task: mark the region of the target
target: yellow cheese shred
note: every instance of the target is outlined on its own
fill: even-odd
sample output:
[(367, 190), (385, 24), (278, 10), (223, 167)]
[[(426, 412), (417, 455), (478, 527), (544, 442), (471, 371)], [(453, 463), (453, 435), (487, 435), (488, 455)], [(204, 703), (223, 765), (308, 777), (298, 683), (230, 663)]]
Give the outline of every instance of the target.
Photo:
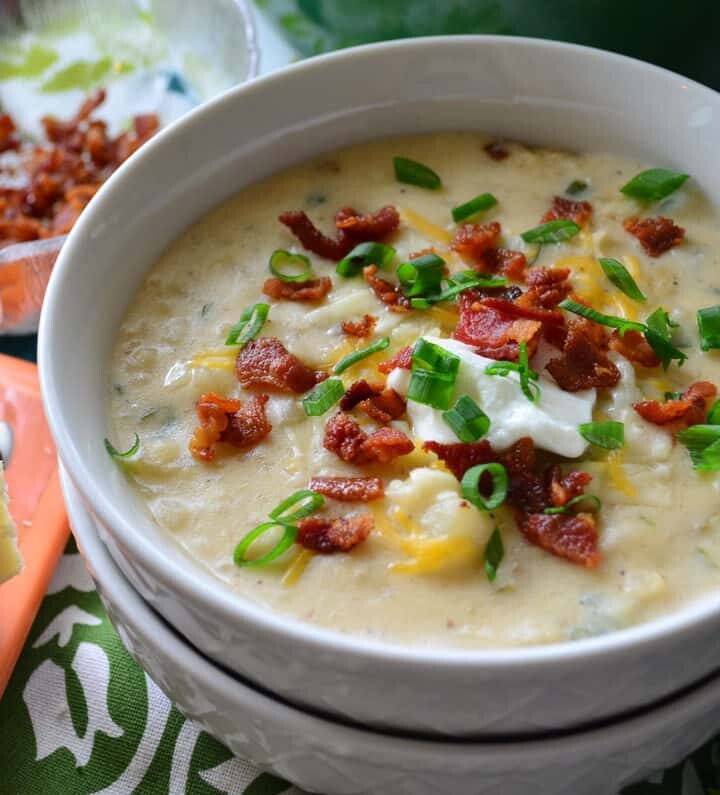
[(235, 363), (241, 346), (228, 346), (218, 349), (210, 349), (194, 355), (190, 361), (190, 367), (194, 369), (200, 368), (228, 370), (231, 371), (235, 369)]
[(409, 226), (420, 234), (444, 245), (449, 246), (453, 238), (453, 234), (446, 229), (430, 221), (415, 211), (408, 208), (401, 209), (401, 219)]
[(625, 473), (623, 464), (624, 454), (622, 450), (614, 450), (608, 453), (606, 460), (607, 470), (611, 483), (616, 490), (621, 492), (630, 497), (636, 497), (637, 491), (628, 479)]
[[(593, 257), (588, 256), (570, 255), (558, 259), (556, 266), (560, 268), (566, 267), (571, 269), (571, 279), (575, 292), (596, 310), (631, 320), (639, 320), (640, 305), (626, 296), (609, 282), (597, 260)], [(623, 259), (630, 265), (629, 269), (634, 278), (639, 269), (639, 264), (631, 261), (636, 258), (628, 257)]]
[(299, 580), (305, 571), (314, 554), (309, 549), (302, 549), (293, 560), (288, 567), (281, 581), (283, 586), (287, 587), (294, 586)]

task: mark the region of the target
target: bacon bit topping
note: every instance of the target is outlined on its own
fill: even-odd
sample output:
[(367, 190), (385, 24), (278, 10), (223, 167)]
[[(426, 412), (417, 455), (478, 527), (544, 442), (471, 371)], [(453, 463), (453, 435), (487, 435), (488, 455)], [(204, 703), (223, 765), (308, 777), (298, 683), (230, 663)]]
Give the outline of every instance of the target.
[(624, 228), (639, 240), (647, 254), (652, 257), (658, 257), (673, 247), (679, 245), (685, 237), (685, 229), (678, 226), (669, 218), (660, 216), (653, 218), (639, 219), (635, 218), (627, 219), (623, 224)]
[(268, 400), (268, 395), (256, 395), (245, 403), (209, 392), (202, 395), (197, 406), (199, 425), (196, 429), (189, 445), (192, 455), (199, 460), (212, 461), (215, 457), (215, 449), (218, 442), (227, 443), (239, 449), (249, 449), (256, 445), (270, 433), (272, 426), (267, 420), (265, 413), (265, 406)]
[(402, 348), (391, 358), (379, 364), (377, 369), (384, 374), (388, 374), (395, 369), (405, 369), (410, 370), (412, 366), (412, 355), (413, 351), (412, 347), (408, 346)]
[(326, 378), (327, 374), (313, 370), (288, 351), (277, 337), (261, 337), (247, 343), (238, 354), (236, 362), (236, 372), (238, 380), (243, 387), (271, 387), (284, 392), (304, 393)]
[(571, 500), (581, 495), (592, 480), (592, 476), (588, 473), (583, 471), (571, 471), (564, 476), (559, 466), (556, 465), (549, 468), (546, 472), (547, 489), (553, 506), (562, 506)]
[(0, 114), (0, 153), (10, 150), (18, 150), (21, 144), (16, 135), (16, 127), (12, 117), (8, 114)]
[(536, 308), (553, 309), (571, 293), (571, 287), (568, 281), (570, 270), (566, 268), (554, 268), (538, 267), (530, 270), (526, 279), (529, 289), (517, 299), (516, 304), (526, 308), (534, 307)]
[(382, 480), (376, 477), (323, 477), (317, 476), (312, 478), (308, 488), (325, 496), (343, 502), (367, 502), (380, 499), (384, 496), (384, 488)]
[(523, 281), (526, 273), (527, 260), (524, 254), (521, 252), (501, 247), (488, 249), (476, 264), (478, 269), (484, 271), (494, 273), (500, 273), (506, 276), (513, 281)]
[(386, 237), (397, 229), (400, 220), (396, 207), (386, 205), (374, 213), (365, 215), (359, 214), (354, 208), (348, 207), (341, 208), (336, 214), (335, 221), (337, 232), (336, 238), (332, 238), (319, 231), (304, 211), (289, 211), (282, 213), (279, 217), (280, 222), (287, 226), (305, 248), (323, 257), (337, 261), (343, 258), (359, 243), (373, 240), (377, 241)]
[(325, 431), (324, 447), (335, 454), (344, 461), (351, 464), (386, 463), (397, 457), (410, 453), (414, 448), (412, 441), (400, 431), (389, 427), (383, 427), (368, 435), (362, 430), (357, 422), (346, 414), (339, 412), (328, 421)]
[(288, 282), (278, 278), (270, 278), (265, 281), (262, 290), (264, 294), (275, 299), (302, 302), (310, 302), (319, 301), (325, 298), (332, 288), (332, 280), (328, 277), (321, 278), (298, 282)]
[(459, 227), (451, 244), (451, 248), (464, 258), (483, 265), (483, 255), (495, 248), (502, 229), (498, 222), (494, 221), (484, 224), (464, 224)]
[(470, 443), (455, 443), (445, 444), (434, 441), (428, 441), (423, 444), (423, 449), (436, 454), (458, 480), (461, 480), (467, 470), (477, 465), (497, 461), (497, 456), (486, 439)]
[(660, 365), (661, 361), (647, 341), (641, 332), (634, 330), (627, 330), (622, 338), (616, 329), (611, 335), (608, 343), (610, 348), (623, 356), (632, 362), (648, 368), (653, 368)]
[(501, 161), (509, 157), (510, 153), (504, 145), (497, 141), (489, 143), (484, 147), (484, 151), (495, 161)]
[(348, 552), (366, 539), (374, 527), (374, 519), (369, 513), (354, 516), (331, 518), (313, 516), (302, 519), (298, 524), (298, 533), (295, 541), (302, 546), (315, 552), (323, 554), (330, 554), (338, 552)]
[(562, 350), (562, 355), (549, 361), (546, 367), (558, 385), (565, 391), (574, 392), (590, 388), (607, 387), (614, 386), (619, 381), (621, 374), (618, 368), (607, 356), (597, 341), (603, 330), (598, 331), (593, 328), (598, 325), (584, 319), (580, 320), (573, 319), (569, 322)]
[(388, 305), (391, 311), (400, 312), (408, 311), (410, 307), (410, 302), (399, 287), (377, 276), (378, 268), (376, 265), (368, 265), (363, 270), (363, 275), (364, 279), (379, 300)]
[(654, 424), (662, 426), (675, 433), (694, 425), (703, 423), (706, 417), (709, 401), (715, 398), (718, 389), (710, 382), (701, 381), (693, 384), (683, 393), (683, 398), (676, 400), (669, 400), (663, 403), (654, 400), (635, 403), (634, 408), (644, 419)]
[(365, 314), (361, 320), (355, 321), (342, 321), (342, 329), (343, 333), (349, 336), (363, 338), (371, 335), (378, 320), (375, 316)]
[(501, 360), (517, 360), (520, 342), (526, 342), (529, 356), (533, 355), (537, 347), (543, 323), (537, 319), (530, 319), (522, 316), (526, 311), (509, 301), (490, 298), (480, 300), (477, 291), (467, 290), (460, 295), (460, 319), (453, 333), (453, 338), (475, 347), (480, 354), (490, 358)]
[(364, 380), (360, 380), (353, 383), (346, 392), (340, 402), (340, 408), (344, 411), (348, 411), (357, 406), (378, 423), (385, 424), (403, 415), (406, 410), (406, 402), (394, 389), (385, 389), (382, 384), (371, 384)]
[(587, 513), (546, 515), (542, 513), (520, 513), (517, 518), (519, 528), (527, 540), (561, 558), (592, 568), (600, 562), (600, 553), (598, 547), (598, 535), (593, 515)]
[(342, 411), (350, 411), (363, 401), (376, 396), (383, 392), (384, 386), (381, 384), (371, 384), (365, 380), (361, 379), (353, 383), (347, 390), (340, 401), (339, 406)]
[(560, 196), (554, 196), (551, 207), (541, 218), (541, 223), (545, 223), (557, 220), (571, 220), (581, 226), (585, 225), (589, 220), (592, 214), (593, 210), (592, 204), (586, 201), (576, 201)]

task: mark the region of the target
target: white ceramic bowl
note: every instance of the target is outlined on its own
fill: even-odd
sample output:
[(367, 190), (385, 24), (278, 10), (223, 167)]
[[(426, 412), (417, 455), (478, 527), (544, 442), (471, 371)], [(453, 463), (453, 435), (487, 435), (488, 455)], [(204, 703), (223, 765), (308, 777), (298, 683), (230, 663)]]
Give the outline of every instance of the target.
[(334, 795), (525, 795), (529, 792), (551, 795), (615, 795), (624, 785), (645, 778), (658, 769), (675, 764), (717, 730), (720, 705), (720, 678), (714, 678), (658, 708), (598, 729), (544, 740), (497, 743), (415, 740), (355, 728), (311, 715), (264, 695), (211, 663), (160, 619), (123, 576), (100, 539), (98, 531), (69, 480), (65, 479), (64, 492), (74, 534), (112, 621), (131, 654), (186, 715), (223, 742), (237, 755), (253, 760), (308, 791)]
[(720, 95), (671, 73), (613, 54), (553, 42), (499, 37), (461, 37), (402, 41), (344, 51), (304, 62), (235, 89), (165, 130), (109, 179), (78, 223), (62, 251), (49, 286), (40, 331), (40, 369), (47, 414), (64, 466), (108, 537), (113, 556), (144, 598), (199, 649), (229, 668), (295, 702), (377, 726), (453, 735), (506, 735), (581, 725), (647, 704), (701, 678), (720, 665), (720, 592), (669, 617), (603, 637), (537, 648), (468, 652), (387, 646), (366, 638), (343, 636), (276, 615), (236, 595), (190, 560), (152, 520), (104, 448), (109, 351), (126, 308), (144, 274), (165, 246), (189, 224), (217, 204), (256, 179), (329, 149), (376, 136), (443, 129), (478, 129), (509, 138), (576, 149), (611, 150), (691, 173), (713, 201), (720, 202)]

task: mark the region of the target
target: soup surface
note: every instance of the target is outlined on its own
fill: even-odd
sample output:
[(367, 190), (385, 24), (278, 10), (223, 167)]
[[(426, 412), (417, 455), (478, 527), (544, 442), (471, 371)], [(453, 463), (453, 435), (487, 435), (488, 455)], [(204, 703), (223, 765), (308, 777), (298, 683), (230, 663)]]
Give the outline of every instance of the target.
[[(131, 303), (114, 348), (110, 397), (111, 439), (122, 450), (139, 434), (140, 451), (120, 463), (153, 517), (187, 552), (245, 599), (326, 628), (398, 642), (447, 647), (500, 647), (575, 639), (612, 631), (674, 610), (720, 586), (720, 481), (712, 468), (714, 384), (720, 382), (717, 352), (701, 350), (696, 311), (719, 301), (720, 219), (692, 179), (657, 189), (645, 177), (644, 200), (619, 190), (648, 165), (607, 154), (574, 154), (493, 142), (472, 132), (380, 140), (329, 154), (252, 185), (193, 225), (163, 253)], [(326, 496), (310, 517), (291, 517), (236, 551), (236, 546), (288, 496), (311, 485)], [(434, 189), (397, 180), (392, 163), (398, 154), (436, 170), (443, 184)], [(388, 246), (347, 262), (336, 273), (336, 260), (363, 240)], [(278, 220), (281, 212), (303, 210), (331, 241), (318, 239), (298, 214)], [(375, 343), (381, 349), (335, 372), (338, 361)], [(284, 536), (288, 548), (266, 564), (243, 565), (272, 552)], [(240, 338), (254, 336), (244, 345), (223, 343), (242, 316)], [(427, 183), (428, 176), (411, 164), (409, 180)], [(307, 256), (313, 274), (283, 282), (309, 266), (295, 254)], [(474, 208), (450, 211), (487, 192)], [(408, 347), (398, 366), (383, 365)], [(711, 346), (712, 311), (704, 333)], [(286, 519), (307, 501), (285, 510)]]

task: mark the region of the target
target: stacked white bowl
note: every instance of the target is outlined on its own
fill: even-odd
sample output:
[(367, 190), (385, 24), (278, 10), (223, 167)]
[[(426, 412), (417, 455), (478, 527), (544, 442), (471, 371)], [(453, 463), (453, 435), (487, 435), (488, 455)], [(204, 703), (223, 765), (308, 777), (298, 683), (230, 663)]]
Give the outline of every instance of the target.
[[(611, 793), (632, 776), (671, 762), (714, 729), (706, 713), (720, 686), (709, 678), (720, 665), (720, 593), (669, 617), (603, 637), (539, 648), (472, 652), (399, 647), (333, 633), (270, 613), (236, 596), (184, 554), (152, 520), (104, 449), (109, 351), (131, 296), (156, 257), (186, 226), (243, 187), (278, 170), (332, 148), (386, 135), (449, 129), (476, 129), (507, 138), (573, 149), (615, 151), (692, 173), (713, 202), (720, 202), (720, 95), (675, 75), (610, 53), (550, 42), (496, 37), (456, 37), (395, 42), (350, 50), (307, 61), (241, 87), (204, 106), (162, 133), (108, 181), (80, 220), (63, 249), (51, 281), (41, 323), (40, 368), (47, 413), (72, 490), (74, 526), (112, 614), (135, 655), (179, 704), (234, 750), (254, 757), (307, 788), (330, 793), (521, 793), (531, 780), (553, 793)], [(213, 713), (201, 714), (183, 694), (208, 685), (214, 687)], [(252, 716), (258, 738), (236, 733), (241, 710)], [(660, 736), (661, 722), (678, 733), (692, 721), (680, 748), (673, 733)], [(135, 594), (133, 612), (117, 602), (119, 592)], [(161, 628), (176, 656), (155, 640)], [(81, 502), (92, 515), (106, 546), (102, 546)]]

